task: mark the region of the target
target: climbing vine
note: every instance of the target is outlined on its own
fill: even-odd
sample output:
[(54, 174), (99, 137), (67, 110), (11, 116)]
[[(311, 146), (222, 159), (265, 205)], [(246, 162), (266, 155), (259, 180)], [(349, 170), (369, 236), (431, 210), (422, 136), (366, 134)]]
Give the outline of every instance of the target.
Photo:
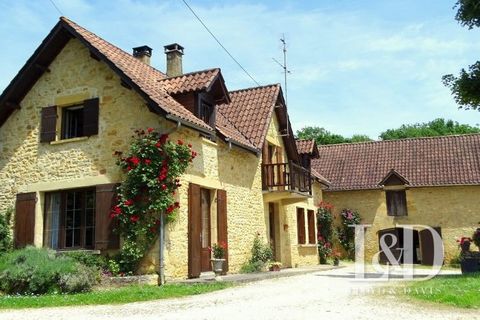
[(321, 264), (327, 264), (327, 258), (332, 254), (333, 232), (333, 217), (332, 215), (333, 205), (322, 201), (319, 205), (317, 213), (317, 228), (318, 232), (317, 237), (319, 258)]
[(360, 224), (361, 220), (359, 213), (350, 209), (343, 209), (340, 214), (341, 220), (341, 227), (337, 228), (338, 239), (340, 243), (347, 253), (347, 254), (350, 259), (354, 259), (355, 251), (355, 245), (354, 241), (355, 235), (355, 230), (354, 225)]
[(180, 187), (179, 178), (185, 171), (197, 154), (192, 149), (190, 144), (186, 145), (181, 139), (175, 143), (169, 140), (167, 134), (160, 134), (151, 128), (145, 130), (136, 130), (128, 152), (125, 156), (121, 151), (114, 152), (117, 159), (117, 164), (125, 174), (125, 179), (117, 189), (117, 203), (112, 209), (110, 217), (118, 222), (117, 231), (124, 240), (118, 260), (121, 271), (130, 272), (135, 271), (139, 261), (146, 253), (157, 238), (161, 218), (165, 213), (167, 222), (174, 220), (179, 203), (175, 201), (175, 192)]

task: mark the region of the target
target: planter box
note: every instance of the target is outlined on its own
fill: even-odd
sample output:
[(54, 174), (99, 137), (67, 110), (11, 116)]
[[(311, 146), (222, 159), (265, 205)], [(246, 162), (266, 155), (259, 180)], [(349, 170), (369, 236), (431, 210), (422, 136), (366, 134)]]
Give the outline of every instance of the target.
[(461, 264), (461, 268), (462, 274), (480, 272), (480, 257), (478, 256), (471, 256), (469, 257), (463, 257), (460, 263)]

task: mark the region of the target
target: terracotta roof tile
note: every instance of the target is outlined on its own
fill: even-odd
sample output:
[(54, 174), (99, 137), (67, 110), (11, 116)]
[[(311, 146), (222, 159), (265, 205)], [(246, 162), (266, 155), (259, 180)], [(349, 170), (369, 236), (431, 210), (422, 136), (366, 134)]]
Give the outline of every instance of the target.
[(218, 109), (241, 134), (257, 149), (261, 149), (270, 121), (273, 109), (277, 101), (280, 90), (280, 86), (277, 84), (265, 86), (245, 89), (230, 92), (231, 103), (219, 105)]
[(216, 127), (219, 132), (227, 138), (229, 138), (249, 148), (258, 150), (233, 124), (223, 115), (221, 111), (218, 111), (216, 119)]
[(393, 169), (409, 181), (409, 185), (413, 187), (452, 185), (480, 185), (480, 134), (462, 135), (384, 141), (318, 146), (320, 158), (312, 161), (312, 167), (331, 182), (330, 190), (379, 189), (378, 183)]
[(313, 140), (302, 140), (298, 139), (300, 140), (296, 140), (297, 149), (299, 154), (312, 154), (314, 151), (315, 141)]
[(61, 17), (61, 21), (71, 28), (83, 39), (102, 54), (122, 72), (129, 78), (153, 101), (162, 109), (166, 112), (205, 129), (213, 130), (208, 125), (194, 115), (188, 110), (170, 96), (165, 88), (162, 80), (166, 77), (163, 73), (152, 67), (142, 62), (119, 48), (104, 40), (96, 35), (73, 22), (65, 17)]
[(211, 69), (184, 74), (180, 76), (167, 78), (165, 79), (159, 80), (159, 82), (165, 89), (169, 94), (178, 94), (208, 89), (213, 82), (218, 76), (220, 72), (220, 69), (216, 68), (215, 69)]

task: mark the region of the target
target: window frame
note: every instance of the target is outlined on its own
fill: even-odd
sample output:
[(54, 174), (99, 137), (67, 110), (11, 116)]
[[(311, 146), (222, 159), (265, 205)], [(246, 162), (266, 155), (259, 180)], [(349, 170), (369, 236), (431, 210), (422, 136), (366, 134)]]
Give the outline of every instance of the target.
[(298, 245), (304, 245), (308, 243), (306, 243), (306, 239), (305, 216), (305, 209), (300, 207), (296, 208), (297, 228), (297, 241)]
[(311, 244), (316, 244), (315, 219), (315, 211), (312, 209), (307, 209), (307, 215), (308, 235), (308, 243)]
[[(96, 237), (95, 233), (97, 228), (96, 217), (96, 206), (97, 202), (96, 195), (96, 187), (89, 187), (87, 188), (82, 188), (63, 190), (50, 192), (46, 192), (44, 196), (44, 212), (43, 241), (43, 246), (51, 248), (55, 250), (91, 250), (95, 249)], [(71, 193), (80, 193), (81, 201), (79, 208), (81, 212), (80, 223), (80, 245), (75, 245), (73, 235), (72, 245), (67, 247), (67, 196)], [(57, 245), (56, 249), (51, 247), (51, 242), (49, 237), (49, 233), (54, 231), (47, 230), (46, 228), (50, 213), (48, 207), (51, 201), (49, 197), (54, 194), (60, 195), (59, 216), (58, 218)], [(87, 210), (92, 210), (92, 225), (86, 226), (87, 215)], [(87, 193), (91, 193), (93, 200), (92, 207), (87, 209)], [(87, 246), (86, 241), (87, 229), (91, 229), (91, 244)]]
[[(387, 214), (388, 216), (399, 217), (408, 216), (408, 209), (407, 198), (405, 189), (390, 189), (385, 191)], [(395, 199), (396, 195), (399, 195), (397, 199)]]
[[(60, 126), (59, 130), (60, 136), (60, 140), (65, 140), (77, 138), (84, 137), (86, 136), (84, 132), (85, 122), (85, 105), (82, 101), (82, 103), (72, 104), (74, 105), (62, 106), (60, 109)], [(71, 136), (66, 134), (68, 117), (68, 114), (75, 113), (75, 110), (78, 114), (77, 116), (81, 117), (81, 121), (77, 122), (76, 129), (77, 133)], [(82, 110), (79, 112), (76, 110)]]

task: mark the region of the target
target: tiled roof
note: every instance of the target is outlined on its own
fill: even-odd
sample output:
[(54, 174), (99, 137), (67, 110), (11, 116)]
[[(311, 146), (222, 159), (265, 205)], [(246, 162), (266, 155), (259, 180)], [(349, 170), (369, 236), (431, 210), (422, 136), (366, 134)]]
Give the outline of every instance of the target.
[(221, 111), (217, 111), (216, 118), (216, 127), (219, 132), (227, 138), (230, 138), (249, 148), (253, 149), (258, 150), (237, 128), (235, 128), (233, 124), (223, 115)]
[(162, 109), (167, 113), (171, 114), (205, 129), (211, 129), (208, 125), (194, 115), (188, 110), (170, 96), (160, 80), (165, 79), (165, 74), (150, 66), (142, 62), (119, 48), (104, 40), (96, 35), (73, 22), (65, 17), (61, 17), (61, 21), (71, 28), (82, 38), (89, 44), (96, 49), (102, 54), (116, 67), (135, 83), (144, 93)]
[(314, 140), (302, 140), (298, 139), (300, 140), (296, 140), (297, 149), (299, 154), (311, 154), (314, 152), (315, 142)]
[(273, 109), (277, 101), (280, 90), (280, 85), (276, 84), (266, 86), (244, 89), (230, 92), (231, 103), (227, 104), (218, 105), (218, 110), (229, 120), (232, 125), (258, 149), (262, 147), (263, 143), (271, 118)]
[(165, 79), (159, 80), (160, 83), (165, 89), (169, 94), (178, 94), (196, 91), (204, 90), (208, 89), (213, 82), (220, 73), (220, 69), (216, 68), (215, 69), (211, 69), (184, 74), (180, 76), (167, 78)]
[(330, 190), (341, 190), (372, 189), (379, 188), (379, 182), (393, 169), (408, 181), (410, 187), (454, 185), (475, 185), (480, 184), (480, 134), (471, 134), (439, 137), (419, 138), (396, 140), (319, 146), (319, 159), (312, 160), (312, 167), (331, 182)]
[(311, 168), (311, 172), (312, 176), (316, 178), (322, 183), (328, 186), (332, 185), (331, 184), (330, 181), (329, 181), (323, 176), (318, 172), (315, 169)]

